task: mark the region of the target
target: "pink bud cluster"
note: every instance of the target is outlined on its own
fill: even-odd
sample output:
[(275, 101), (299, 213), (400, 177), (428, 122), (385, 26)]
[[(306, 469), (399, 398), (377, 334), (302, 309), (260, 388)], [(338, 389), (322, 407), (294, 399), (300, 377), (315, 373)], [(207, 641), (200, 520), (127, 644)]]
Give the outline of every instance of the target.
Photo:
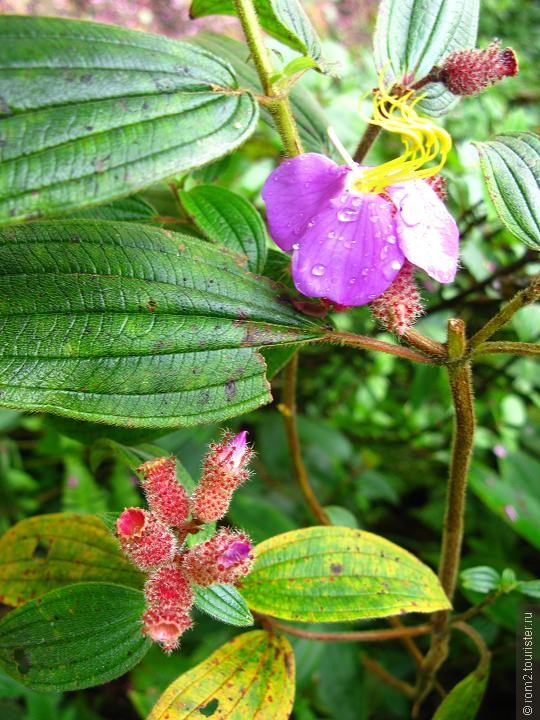
[(514, 50), (509, 47), (502, 49), (499, 41), (494, 41), (486, 49), (469, 49), (459, 50), (449, 55), (444, 62), (439, 70), (438, 79), (454, 94), (463, 96), (472, 95), (480, 92), (492, 84), (505, 78), (517, 75), (518, 71), (518, 62)]
[(190, 614), (194, 599), (192, 585), (208, 586), (214, 583), (237, 583), (250, 570), (253, 559), (251, 542), (243, 532), (222, 528), (209, 539), (189, 549), (184, 544), (187, 534), (199, 532), (202, 524), (221, 518), (227, 511), (233, 492), (249, 476), (246, 467), (252, 451), (247, 445), (247, 432), (242, 432), (235, 436), (226, 434), (221, 443), (211, 445), (204, 462), (202, 476), (191, 498), (176, 478), (176, 461), (174, 457), (158, 458), (140, 465), (139, 472), (143, 475), (142, 485), (148, 504), (149, 510), (134, 507), (125, 509), (118, 519), (116, 526), (118, 539), (124, 552), (139, 569), (149, 573), (144, 588), (146, 608), (142, 618), (142, 632), (169, 652), (177, 648), (182, 634), (193, 625)]
[(400, 336), (407, 332), (422, 313), (423, 309), (420, 295), (414, 279), (414, 267), (406, 261), (397, 277), (386, 291), (369, 305), (372, 314), (385, 329)]

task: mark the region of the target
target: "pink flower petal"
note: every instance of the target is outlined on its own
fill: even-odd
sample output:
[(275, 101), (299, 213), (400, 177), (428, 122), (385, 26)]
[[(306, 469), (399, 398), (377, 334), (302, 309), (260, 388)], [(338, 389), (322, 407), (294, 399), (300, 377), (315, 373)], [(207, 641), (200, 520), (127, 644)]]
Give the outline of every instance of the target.
[(459, 229), (442, 201), (428, 184), (420, 179), (390, 186), (387, 191), (397, 207), (396, 222), (400, 248), (411, 263), (423, 269), (436, 280), (442, 283), (449, 283), (453, 281), (457, 270), (459, 250)]
[(262, 190), (262, 197), (266, 204), (269, 229), (273, 239), (284, 251), (290, 251), (300, 236), (304, 234), (313, 218), (320, 210), (329, 205), (331, 199), (339, 195), (343, 189), (345, 177), (348, 171), (347, 167), (339, 166), (325, 156), (314, 153), (306, 153), (285, 161), (268, 177)]
[(383, 293), (396, 277), (404, 262), (404, 256), (398, 244), (392, 205), (378, 195), (358, 195), (348, 192), (342, 192), (322, 207), (310, 220), (311, 226), (306, 228), (303, 234), (293, 246), (292, 274), (297, 290), (309, 297), (321, 297), (343, 305), (354, 306), (366, 304)]

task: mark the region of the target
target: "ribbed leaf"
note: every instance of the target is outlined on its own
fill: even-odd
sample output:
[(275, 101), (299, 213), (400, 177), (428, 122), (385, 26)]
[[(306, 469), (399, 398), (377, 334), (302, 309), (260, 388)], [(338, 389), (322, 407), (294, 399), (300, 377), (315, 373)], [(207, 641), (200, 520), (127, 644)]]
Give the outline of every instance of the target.
[(461, 572), (460, 577), (461, 583), (464, 588), (475, 592), (484, 593), (488, 593), (495, 589), (499, 584), (500, 580), (500, 574), (494, 568), (487, 566), (475, 566), (467, 569)]
[(258, 630), (240, 635), (224, 645), (203, 662), (181, 676), (168, 687), (148, 716), (148, 720), (185, 720), (197, 717), (214, 717), (220, 720), (288, 720), (292, 709), (295, 689), (295, 674), (294, 655), (287, 638)]
[(490, 664), (487, 657), (481, 661), (476, 669), (456, 685), (452, 689), (444, 699), (433, 717), (433, 720), (474, 720), (477, 716), (486, 688), (489, 677)]
[[(312, 58), (316, 61), (321, 60), (321, 49), (320, 42), (299, 0), (253, 0), (261, 24), (267, 33), (292, 48)], [(189, 11), (193, 18), (217, 14), (226, 15), (236, 15), (234, 0), (193, 0)]]
[(342, 527), (313, 527), (278, 535), (256, 546), (254, 569), (243, 581), (241, 592), (252, 610), (284, 619), (309, 622), (340, 621), (384, 617), (411, 612), (430, 612), (451, 607), (437, 579), (431, 569), (405, 550), (383, 538), (366, 532)]
[(253, 618), (244, 599), (233, 585), (227, 584), (215, 584), (208, 587), (203, 587), (195, 586), (195, 604), (198, 609), (216, 619), (224, 623), (241, 627), (253, 625)]
[(31, 689), (45, 691), (75, 690), (102, 684), (123, 674), (135, 666), (148, 650), (150, 642), (142, 636), (140, 619), (144, 609), (144, 597), (141, 591), (117, 585), (96, 582), (76, 584), (53, 591), (14, 610), (0, 621), (0, 667), (9, 675)]
[(233, 150), (253, 132), (257, 118), (257, 105), (250, 95), (214, 91), (212, 87), (237, 88), (234, 72), (226, 62), (194, 45), (107, 25), (54, 18), (0, 16), (0, 223), (13, 222), (93, 205), (128, 194), (178, 172), (210, 162)]
[(19, 605), (60, 587), (83, 581), (99, 581), (112, 582), (137, 588), (142, 587), (142, 575), (121, 555), (117, 543), (103, 523), (94, 516), (69, 513), (57, 513), (28, 518), (11, 527), (0, 539), (0, 601), (9, 605)]
[[(407, 80), (409, 82), (423, 78), (450, 53), (461, 48), (474, 47), (476, 41), (479, 11), (479, 0), (381, 0), (374, 38), (374, 49), (377, 70), (383, 71), (388, 82)], [(447, 113), (458, 99), (437, 82), (421, 89), (425, 98), (418, 106), (424, 113), (437, 116)]]
[(524, 243), (535, 249), (540, 250), (540, 136), (531, 132), (501, 134), (490, 141), (475, 143), (479, 152), (482, 170), (489, 193), (501, 220), (508, 230)]
[(114, 201), (110, 203), (70, 213), (70, 218), (84, 219), (137, 222), (153, 222), (158, 214), (156, 209), (142, 198), (135, 195), (130, 197)]
[(5, 229), (0, 235), (0, 404), (128, 427), (171, 427), (216, 421), (251, 410), (271, 400), (264, 365), (254, 348), (316, 338), (323, 330), (321, 325), (297, 313), (279, 298), (280, 288), (245, 271), (242, 258), (204, 241), (140, 224), (68, 221), (39, 223)]
[(260, 215), (248, 201), (239, 195), (224, 188), (212, 185), (202, 185), (181, 193), (181, 202), (201, 231), (212, 241), (234, 251), (245, 255), (248, 259), (248, 267), (252, 272), (259, 273), (263, 271), (266, 258), (268, 238), (265, 226)]

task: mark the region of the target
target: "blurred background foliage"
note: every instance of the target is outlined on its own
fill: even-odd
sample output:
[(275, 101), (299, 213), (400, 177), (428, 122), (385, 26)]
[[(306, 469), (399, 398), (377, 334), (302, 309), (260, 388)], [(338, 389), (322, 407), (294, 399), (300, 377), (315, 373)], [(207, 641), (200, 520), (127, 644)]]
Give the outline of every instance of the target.
[[(300, 358), (299, 417), (305, 460), (315, 490), (336, 523), (369, 529), (402, 545), (435, 567), (438, 557), (452, 417), (445, 372), (435, 366), (409, 365), (398, 358), (337, 348), (306, 347)], [(472, 140), (482, 140), (499, 131), (539, 130), (539, 98), (536, 77), (540, 51), (535, 34), (540, 24), (540, 5), (524, 0), (482, 0), (479, 46), (496, 37), (517, 51), (521, 74), (474, 98), (462, 101), (444, 122), (454, 138), (454, 148), (444, 172), (448, 182), (449, 204), (462, 233), (462, 267), (454, 286), (423, 285), (428, 310), (418, 329), (444, 341), (446, 319), (455, 314), (465, 319), (472, 333), (540, 269), (536, 257), (502, 228), (486, 196)], [(533, 359), (491, 355), (476, 366), (475, 382), (478, 422), (462, 568), (480, 565), (513, 569), (520, 580), (540, 576), (540, 374)], [(0, 532), (26, 516), (64, 510), (91, 513), (115, 512), (142, 501), (134, 476), (115, 456), (97, 457), (94, 444), (101, 432), (76, 423), (0, 410)], [(102, 687), (65, 695), (32, 693), (0, 674), (0, 717), (4, 720), (129, 720), (144, 716), (167, 684), (233, 635), (234, 630), (201, 616), (177, 653), (168, 658), (155, 647), (130, 675)], [(299, 670), (295, 720), (389, 720), (408, 717), (406, 700), (362, 667), (364, 652), (403, 679), (413, 680), (413, 664), (401, 645), (322, 644), (293, 639)], [(324, 42), (325, 56), (335, 64), (335, 78), (309, 73), (300, 82), (314, 94), (345, 144), (352, 150), (365, 125), (361, 115), (370, 109), (365, 95), (377, 82), (369, 45), (378, 3), (372, 0), (339, 0), (306, 4)], [(235, 498), (228, 518), (247, 530), (256, 541), (312, 522), (293, 478), (280, 414), (274, 405), (231, 422), (233, 428), (248, 427), (257, 452), (252, 479)], [(235, 19), (213, 18), (190, 22), (185, 0), (0, 0), (0, 12), (27, 12), (91, 18), (175, 36), (214, 29), (239, 37)], [(526, 599), (516, 592), (497, 601), (489, 611), (472, 621), (493, 650), (493, 670), (480, 718), (509, 717), (513, 713), (515, 608)], [(279, 141), (273, 132), (263, 126), (251, 141), (234, 155), (179, 180), (187, 187), (202, 181), (223, 184), (260, 204), (259, 189), (279, 156)], [(131, 446), (147, 440), (177, 455), (196, 477), (206, 444), (221, 432), (216, 425), (156, 437), (117, 431), (107, 436)], [(454, 636), (452, 655), (440, 678), (450, 688), (476, 665), (475, 651), (466, 639)], [(499, 338), (534, 342), (540, 337), (540, 306), (522, 309)], [(333, 316), (338, 328), (383, 337), (364, 308)], [(178, 214), (166, 186), (158, 186), (145, 193), (163, 215)], [(383, 137), (370, 152), (370, 163), (389, 159), (397, 149)], [(461, 588), (455, 603), (458, 612), (482, 596)], [(278, 67), (292, 57), (290, 51), (271, 40)], [(274, 397), (279, 401), (281, 382), (278, 374), (273, 383)]]

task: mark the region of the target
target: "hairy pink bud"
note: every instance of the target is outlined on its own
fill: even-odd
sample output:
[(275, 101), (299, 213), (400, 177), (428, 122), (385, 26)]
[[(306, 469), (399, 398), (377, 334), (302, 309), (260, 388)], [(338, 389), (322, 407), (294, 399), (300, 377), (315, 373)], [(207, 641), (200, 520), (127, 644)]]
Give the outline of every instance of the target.
[(117, 534), (123, 551), (140, 570), (147, 570), (171, 562), (176, 550), (176, 540), (172, 532), (155, 518), (151, 513), (140, 508), (133, 507), (124, 510), (116, 522)]
[(423, 312), (420, 295), (414, 279), (413, 267), (410, 263), (406, 262), (397, 277), (387, 290), (370, 304), (371, 313), (381, 324), (384, 328), (399, 335), (403, 335)]
[(189, 500), (186, 491), (176, 478), (176, 462), (174, 457), (163, 457), (143, 463), (137, 470), (144, 475), (143, 488), (150, 509), (159, 520), (165, 524), (174, 527), (182, 525), (187, 521), (189, 512)]
[(248, 478), (249, 472), (246, 468), (252, 452), (247, 443), (247, 432), (243, 431), (233, 437), (227, 433), (220, 444), (211, 444), (210, 449), (204, 460), (202, 476), (192, 498), (192, 511), (194, 518), (206, 523), (219, 519), (225, 515), (229, 506), (234, 490)]
[(194, 600), (192, 588), (190, 583), (182, 569), (176, 565), (171, 564), (163, 567), (150, 574), (146, 582), (144, 590), (146, 602), (149, 607), (171, 608), (188, 612), (192, 605)]
[(216, 535), (186, 552), (183, 558), (183, 567), (188, 577), (194, 582), (204, 587), (216, 583), (234, 583), (249, 572), (253, 561), (252, 546), (248, 537), (243, 533), (222, 528)]
[(470, 95), (480, 92), (492, 84), (506, 77), (518, 75), (518, 61), (512, 48), (501, 49), (500, 42), (494, 41), (486, 49), (472, 49), (458, 50), (447, 57), (439, 71), (439, 79), (452, 93), (463, 96)]
[(169, 608), (161, 608), (150, 608), (145, 611), (142, 618), (143, 623), (142, 634), (148, 636), (154, 641), (160, 643), (166, 652), (171, 652), (178, 647), (180, 638), (184, 632), (192, 627), (193, 623), (188, 613), (181, 610)]

